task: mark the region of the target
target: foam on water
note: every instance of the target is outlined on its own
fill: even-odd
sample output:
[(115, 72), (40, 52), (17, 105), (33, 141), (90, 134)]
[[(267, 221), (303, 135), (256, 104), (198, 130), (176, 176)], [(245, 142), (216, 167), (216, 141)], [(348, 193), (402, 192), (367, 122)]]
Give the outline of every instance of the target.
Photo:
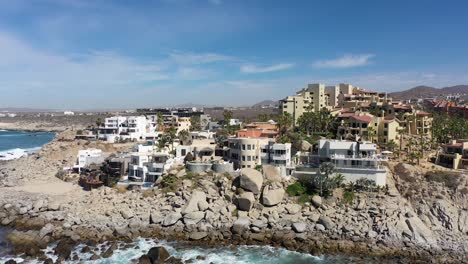
[(41, 146), (51, 141), (55, 135), (55, 133), (41, 132), (12, 131), (11, 131), (3, 130), (5, 131), (0, 131), (0, 160), (9, 160), (16, 159), (40, 150)]
[[(284, 249), (267, 246), (242, 246), (220, 247), (194, 247), (175, 242), (157, 241), (141, 238), (134, 241), (131, 247), (124, 249), (125, 243), (119, 243), (119, 249), (115, 250), (113, 254), (110, 258), (91, 261), (86, 261), (86, 263), (99, 264), (123, 264), (134, 263), (142, 255), (148, 252), (149, 249), (155, 246), (164, 246), (172, 256), (186, 261), (190, 260), (196, 264), (214, 263), (219, 264), (237, 263), (242, 264), (246, 263), (263, 264), (275, 264), (328, 263), (324, 258), (291, 251)], [(83, 260), (89, 259), (93, 253), (80, 253), (85, 245), (78, 245), (72, 254), (76, 254)], [(57, 258), (53, 253), (53, 249), (56, 245), (51, 245), (44, 250), (45, 254), (55, 262)], [(104, 251), (108, 246), (107, 242), (92, 248), (96, 255), (102, 254), (101, 246), (104, 245)], [(38, 264), (43, 262), (35, 260), (26, 262), (24, 259), (16, 257), (15, 260), (19, 263), (27, 263)], [(66, 261), (65, 264), (78, 263), (75, 261)], [(0, 262), (5, 261), (9, 258), (0, 259)], [(195, 259), (198, 257), (203, 257), (203, 259)]]

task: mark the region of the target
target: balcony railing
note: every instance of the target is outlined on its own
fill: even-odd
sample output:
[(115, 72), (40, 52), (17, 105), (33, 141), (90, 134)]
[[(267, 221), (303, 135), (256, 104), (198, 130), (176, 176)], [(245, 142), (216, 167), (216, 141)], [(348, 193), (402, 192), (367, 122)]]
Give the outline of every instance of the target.
[(354, 160), (358, 160), (356, 159), (363, 160), (368, 160), (383, 161), (387, 161), (388, 159), (388, 158), (383, 156), (377, 155), (368, 155), (370, 156), (362, 155), (343, 155), (333, 154), (329, 157), (332, 159), (337, 159)]

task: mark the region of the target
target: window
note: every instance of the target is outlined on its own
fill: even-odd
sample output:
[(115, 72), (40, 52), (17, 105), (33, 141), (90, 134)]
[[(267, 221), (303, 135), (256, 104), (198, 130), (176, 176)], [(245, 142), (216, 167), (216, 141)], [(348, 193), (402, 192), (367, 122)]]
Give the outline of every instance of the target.
[(242, 150), (245, 150), (246, 149), (246, 145), (244, 144), (242, 144)]
[(242, 161), (246, 161), (246, 157), (244, 156), (242, 156)]
[(252, 156), (247, 156), (247, 161), (252, 161)]
[(252, 146), (252, 150), (255, 150), (256, 148), (254, 144)]
[(247, 150), (252, 150), (252, 145), (248, 144), (247, 146)]

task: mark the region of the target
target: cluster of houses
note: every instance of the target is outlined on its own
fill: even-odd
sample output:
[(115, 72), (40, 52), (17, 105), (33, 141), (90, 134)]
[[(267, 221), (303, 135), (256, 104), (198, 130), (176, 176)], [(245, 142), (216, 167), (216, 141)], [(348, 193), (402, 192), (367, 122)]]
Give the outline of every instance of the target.
[[(128, 186), (136, 185), (143, 188), (151, 186), (165, 175), (170, 174), (170, 169), (176, 164), (185, 165), (188, 171), (197, 172), (211, 170), (221, 173), (247, 168), (259, 169), (266, 164), (276, 168), (279, 175), (285, 177), (318, 174), (320, 163), (329, 162), (334, 164), (336, 171), (344, 176), (346, 183), (363, 178), (374, 181), (378, 186), (386, 186), (387, 168), (381, 164), (388, 160), (389, 151), (378, 153), (378, 144), (383, 145), (392, 142), (397, 145), (401, 143), (403, 136), (423, 138), (430, 138), (431, 134), (432, 119), (429, 113), (418, 109), (414, 105), (390, 98), (386, 93), (375, 92), (347, 84), (340, 84), (336, 86), (326, 86), (322, 84), (309, 84), (306, 88), (280, 101), (280, 112), (290, 114), (296, 126), (300, 117), (307, 112), (317, 112), (326, 109), (333, 115), (337, 124), (336, 139), (322, 138), (313, 144), (307, 143), (299, 147), (276, 141), (280, 133), (278, 124), (274, 121), (243, 123), (238, 119), (216, 122), (201, 110), (194, 108), (164, 109), (139, 109), (131, 116), (116, 116), (106, 118), (98, 129), (97, 139), (112, 143), (130, 140), (136, 143), (130, 151), (108, 157), (99, 150), (82, 150), (78, 155), (74, 169), (80, 171), (91, 164), (105, 162), (107, 169), (119, 177), (118, 184)], [(461, 168), (468, 165), (468, 141), (457, 141), (444, 146), (444, 150), (437, 158), (437, 163), (455, 168)], [(166, 129), (175, 128), (176, 135), (186, 130), (189, 135), (162, 146), (158, 142)], [(217, 131), (224, 126), (241, 127), (234, 134), (220, 140)], [(193, 123), (195, 119), (197, 123), (196, 130)], [(86, 139), (84, 134), (77, 138)]]

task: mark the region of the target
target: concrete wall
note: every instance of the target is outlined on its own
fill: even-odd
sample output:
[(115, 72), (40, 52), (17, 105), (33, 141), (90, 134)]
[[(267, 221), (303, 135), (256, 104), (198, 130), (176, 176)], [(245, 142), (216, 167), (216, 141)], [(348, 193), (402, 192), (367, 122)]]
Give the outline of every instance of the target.
[(211, 169), (212, 167), (212, 163), (208, 163), (192, 162), (187, 162), (186, 165), (187, 170), (191, 172), (198, 173), (205, 172)]

